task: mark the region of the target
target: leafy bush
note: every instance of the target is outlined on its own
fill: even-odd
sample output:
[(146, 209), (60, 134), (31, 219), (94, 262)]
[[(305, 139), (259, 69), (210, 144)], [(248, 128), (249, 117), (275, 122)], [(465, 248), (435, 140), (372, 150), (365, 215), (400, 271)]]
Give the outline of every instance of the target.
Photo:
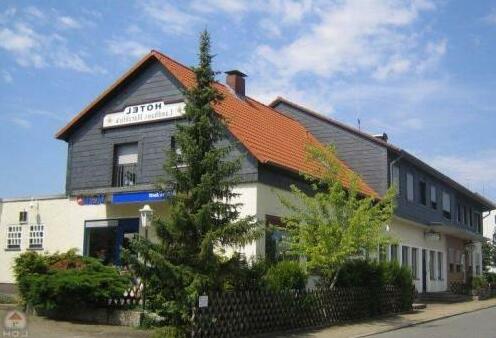
[[(406, 310), (411, 306), (412, 300), (413, 284), (412, 275), (410, 269), (400, 265), (396, 262), (379, 262), (360, 259), (348, 261), (340, 270), (336, 284), (337, 287), (367, 287), (372, 289), (384, 287), (386, 285), (391, 285), (396, 287), (401, 290), (401, 307)], [(379, 312), (380, 308), (379, 302), (375, 300), (374, 296), (375, 292), (371, 292), (372, 298), (372, 305), (376, 307), (376, 311)]]
[(78, 256), (73, 250), (63, 254), (41, 255), (35, 252), (27, 252), (19, 256), (15, 261), (14, 270), (21, 297), (24, 303), (46, 310), (61, 309), (77, 306), (92, 306), (104, 304), (109, 298), (120, 297), (130, 284), (129, 277), (121, 276), (116, 268), (103, 265), (99, 260), (93, 258)]
[(281, 261), (276, 264), (270, 267), (267, 271), (264, 277), (264, 281), (266, 286), (269, 290), (276, 291), (299, 289), (304, 289), (307, 281), (307, 276), (298, 262), (294, 261)]
[(488, 286), (488, 283), (484, 276), (475, 276), (471, 278), (471, 284), (470, 284), (473, 290), (477, 290), (485, 288)]
[(484, 275), (485, 278), (488, 283), (495, 284), (496, 282), (496, 273), (492, 272), (485, 272)]

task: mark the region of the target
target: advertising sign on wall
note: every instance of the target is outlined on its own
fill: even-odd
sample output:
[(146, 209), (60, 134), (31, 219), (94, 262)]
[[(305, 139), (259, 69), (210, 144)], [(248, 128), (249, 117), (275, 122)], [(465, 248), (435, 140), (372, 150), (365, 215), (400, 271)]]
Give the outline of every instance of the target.
[(114, 193), (112, 196), (112, 204), (138, 203), (145, 202), (153, 202), (162, 201), (166, 199), (172, 195), (172, 192), (164, 192), (156, 191), (154, 192), (140, 191), (138, 192), (132, 192)]
[(183, 102), (166, 104), (165, 102), (159, 101), (157, 102), (153, 102), (126, 107), (122, 112), (111, 113), (106, 115), (103, 122), (103, 128), (107, 128), (123, 126), (151, 122), (179, 117), (184, 114), (185, 103)]
[(105, 202), (105, 195), (103, 194), (97, 194), (99, 195), (85, 196), (78, 196), (76, 199), (77, 203), (82, 206), (85, 205), (97, 205), (104, 204)]

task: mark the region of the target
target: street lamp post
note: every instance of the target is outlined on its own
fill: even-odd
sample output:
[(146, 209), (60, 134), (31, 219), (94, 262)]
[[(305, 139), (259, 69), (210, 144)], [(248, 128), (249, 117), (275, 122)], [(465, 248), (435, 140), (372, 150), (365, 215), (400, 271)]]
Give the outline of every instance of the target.
[[(145, 240), (148, 240), (148, 229), (151, 225), (153, 214), (153, 210), (147, 203), (143, 208), (139, 210), (140, 214), (140, 223), (144, 230), (144, 234)], [(143, 279), (142, 301), (143, 311), (143, 316), (144, 314), (145, 310), (146, 292), (145, 294), (146, 288), (146, 282), (145, 278), (146, 274), (146, 267), (147, 263), (146, 260), (146, 256), (144, 257), (145, 273)]]

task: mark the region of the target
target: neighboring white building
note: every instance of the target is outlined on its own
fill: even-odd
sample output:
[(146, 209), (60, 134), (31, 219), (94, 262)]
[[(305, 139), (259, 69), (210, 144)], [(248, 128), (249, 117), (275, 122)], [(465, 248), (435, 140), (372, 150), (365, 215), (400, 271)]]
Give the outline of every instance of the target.
[[(496, 210), (492, 211), (483, 215), (483, 220), (484, 236), (488, 241), (492, 243), (496, 242)], [(491, 272), (496, 272), (496, 266), (492, 266), (490, 267), (485, 267)]]

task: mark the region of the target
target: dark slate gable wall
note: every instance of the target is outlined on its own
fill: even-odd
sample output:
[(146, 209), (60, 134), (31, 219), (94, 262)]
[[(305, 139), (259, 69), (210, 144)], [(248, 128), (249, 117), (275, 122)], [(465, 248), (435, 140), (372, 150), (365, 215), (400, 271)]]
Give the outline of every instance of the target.
[[(154, 60), (125, 85), (111, 98), (95, 111), (77, 127), (69, 139), (66, 189), (68, 193), (81, 190), (104, 188), (110, 188), (112, 184), (112, 170), (115, 145), (130, 142), (138, 142), (139, 153), (138, 184), (154, 184), (163, 173), (162, 167), (165, 159), (165, 150), (170, 148), (170, 138), (175, 132), (177, 120), (171, 120), (103, 130), (102, 125), (104, 116), (108, 113), (122, 111), (126, 106), (155, 101), (164, 101), (177, 102), (183, 99), (179, 84), (175, 80), (162, 65)], [(249, 155), (243, 156), (241, 174), (244, 181), (256, 180), (257, 172), (257, 161)], [(228, 142), (235, 145), (232, 157), (238, 157), (247, 152), (231, 135)]]
[(325, 144), (331, 144), (335, 146), (338, 156), (343, 160), (357, 173), (377, 192), (382, 195), (387, 189), (388, 183), (387, 150), (383, 147), (361, 137), (305, 113), (296, 108), (284, 103), (279, 103), (275, 109), (293, 118), (301, 123), (307, 129), (321, 142)]

